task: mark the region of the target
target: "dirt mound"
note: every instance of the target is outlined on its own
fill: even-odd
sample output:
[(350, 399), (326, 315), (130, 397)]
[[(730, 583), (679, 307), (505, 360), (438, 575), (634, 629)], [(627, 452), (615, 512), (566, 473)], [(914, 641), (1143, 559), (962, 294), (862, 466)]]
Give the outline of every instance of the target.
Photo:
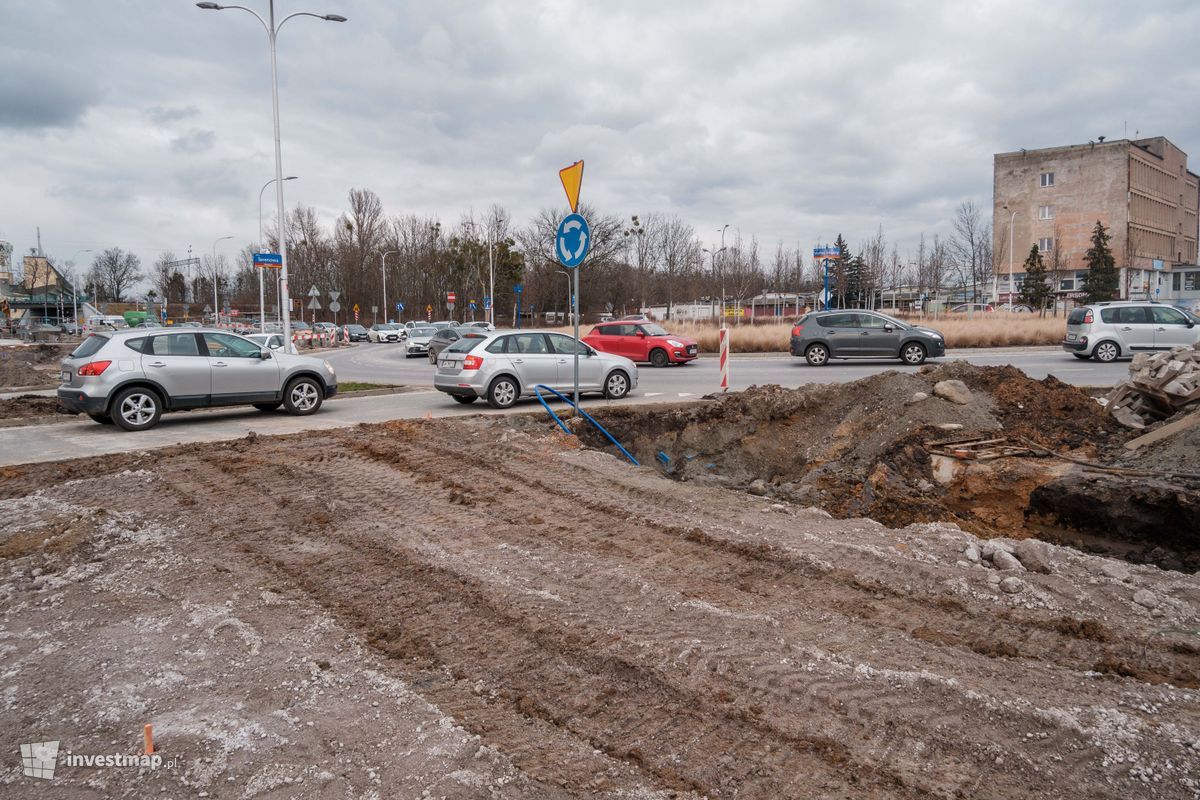
[[(1128, 436), (1088, 393), (1053, 378), (1037, 381), (1012, 367), (977, 367), (961, 361), (908, 373), (887, 372), (848, 384), (812, 386), (792, 390), (770, 385), (667, 411), (630, 408), (606, 410), (597, 416), (638, 459), (679, 480), (721, 485), (819, 507), (838, 517), (866, 516), (891, 526), (949, 520), (980, 535), (1049, 535), (1051, 530), (1028, 525), (1029, 497), (1039, 487), (1063, 478), (1073, 467), (1040, 451), (1021, 458), (965, 461), (939, 454), (931, 442), (980, 438), (1021, 446), (1025, 439), (1047, 449), (1089, 459), (1108, 458)], [(970, 391), (963, 404), (937, 395), (949, 395), (945, 381), (961, 381)], [(602, 447), (605, 443), (593, 430), (576, 425), (588, 445)], [(1097, 526), (1097, 519), (1088, 519), (1084, 526)]]
[(56, 383), (57, 363), (77, 345), (37, 344), (33, 345), (17, 345), (0, 347), (0, 387), (27, 387)]
[(51, 422), (70, 418), (57, 413), (57, 398), (26, 394), (14, 398), (0, 399), (0, 427), (4, 427)]

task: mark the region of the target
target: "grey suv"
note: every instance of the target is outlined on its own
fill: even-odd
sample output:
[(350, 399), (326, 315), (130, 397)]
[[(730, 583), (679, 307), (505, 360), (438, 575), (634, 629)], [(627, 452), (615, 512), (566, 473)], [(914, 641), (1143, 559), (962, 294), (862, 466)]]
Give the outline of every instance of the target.
[(637, 386), (638, 369), (628, 358), (598, 351), (568, 335), (552, 331), (522, 330), (490, 332), (481, 337), (469, 336), (456, 341), (439, 354), (434, 382), (435, 388), (450, 395), (460, 403), (469, 404), (484, 396), (493, 408), (509, 408), (522, 396), (533, 396), (536, 385), (543, 384), (565, 393), (573, 388), (575, 353), (579, 353), (580, 392), (598, 392), (610, 399), (621, 399)]
[(248, 404), (267, 412), (283, 406), (290, 414), (307, 415), (318, 411), (323, 401), (337, 394), (335, 369), (326, 361), (267, 349), (246, 338), (222, 330), (202, 329), (172, 330), (168, 329), (149, 331), (139, 329), (89, 335), (61, 364), (61, 384), (57, 393), (59, 404), (71, 413), (86, 413), (95, 421), (132, 431), (145, 430), (155, 426), (164, 412), (204, 407)]
[(944, 335), (935, 330), (905, 323), (880, 313), (860, 310), (832, 310), (804, 315), (796, 321), (791, 334), (791, 352), (793, 356), (804, 357), (811, 366), (824, 366), (832, 358), (898, 358), (908, 365), (920, 365), (928, 357), (935, 358), (945, 355)]
[(1141, 351), (1165, 350), (1181, 344), (1191, 345), (1200, 340), (1200, 327), (1184, 312), (1171, 306), (1151, 301), (1127, 301), (1123, 302), (1103, 302), (1079, 307), (1072, 310), (1067, 317), (1066, 336), (1061, 347), (1081, 359), (1094, 358), (1105, 363)]

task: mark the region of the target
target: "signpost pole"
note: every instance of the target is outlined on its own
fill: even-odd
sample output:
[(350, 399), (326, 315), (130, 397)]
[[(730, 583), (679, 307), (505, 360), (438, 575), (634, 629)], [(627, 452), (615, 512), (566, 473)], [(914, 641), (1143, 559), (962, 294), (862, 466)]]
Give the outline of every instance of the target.
[(573, 292), (572, 313), (574, 321), (574, 335), (576, 342), (574, 349), (574, 370), (573, 401), (575, 405), (575, 414), (578, 415), (579, 393), (579, 351), (580, 347), (579, 336), (580, 331), (579, 314), (579, 274), (580, 270), (577, 266), (573, 271), (573, 279), (574, 285)]

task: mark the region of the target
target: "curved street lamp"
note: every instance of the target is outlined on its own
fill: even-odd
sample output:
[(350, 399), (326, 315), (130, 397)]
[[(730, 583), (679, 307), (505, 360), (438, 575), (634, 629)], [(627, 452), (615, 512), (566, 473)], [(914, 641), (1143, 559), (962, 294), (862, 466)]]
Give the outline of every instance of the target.
[[(260, 289), (260, 332), (265, 334), (265, 289), (264, 268), (258, 268)], [(262, 206), (263, 193), (267, 187), (276, 182), (277, 178), (272, 178), (264, 184), (260, 190), (258, 209), (258, 221), (259, 225), (258, 232), (259, 247), (263, 245)], [(289, 176), (282, 179), (284, 181), (296, 180), (299, 176)], [(278, 302), (280, 309), (282, 306), (282, 299), (280, 294)], [(277, 291), (281, 287), (277, 278)], [(280, 233), (281, 240), (284, 234), (281, 228)]]
[(346, 17), (334, 14), (321, 15), (309, 12), (295, 12), (284, 17), (276, 24), (274, 0), (269, 0), (269, 10), (267, 19), (252, 9), (239, 5), (223, 5), (213, 2), (198, 2), (197, 7), (206, 10), (217, 10), (234, 9), (246, 11), (259, 20), (268, 35), (270, 54), (272, 85), (272, 101), (278, 222), (280, 238), (279, 245), (281, 259), (280, 276), (280, 307), (282, 315), (284, 343), (291, 342), (290, 301), (288, 286), (288, 268), (284, 217), (283, 180), (278, 94), (276, 46), (277, 34), (282, 25), (294, 17), (307, 16), (330, 22), (346, 22)]

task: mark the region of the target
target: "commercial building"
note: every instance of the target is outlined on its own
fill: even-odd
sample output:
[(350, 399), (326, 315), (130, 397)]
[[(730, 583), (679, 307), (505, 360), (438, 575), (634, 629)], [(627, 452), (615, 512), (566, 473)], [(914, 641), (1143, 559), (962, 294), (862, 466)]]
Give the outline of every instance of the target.
[[(1110, 245), (1121, 276), (1120, 294), (1122, 298), (1175, 300), (1200, 299), (1200, 268), (1197, 264), (1198, 212), (1200, 205), (1200, 176), (1187, 168), (1187, 154), (1164, 137), (1109, 141), (1101, 139), (1086, 144), (995, 154), (994, 160), (993, 234), (997, 276), (996, 293), (999, 302), (1007, 302), (1024, 281), (1023, 263), (1033, 244), (1038, 244), (1059, 300), (1081, 299), (1081, 285), (1086, 272), (1084, 260), (1096, 222), (1101, 221), (1110, 232)], [(1013, 287), (1008, 282), (1010, 257), (1014, 276)]]

